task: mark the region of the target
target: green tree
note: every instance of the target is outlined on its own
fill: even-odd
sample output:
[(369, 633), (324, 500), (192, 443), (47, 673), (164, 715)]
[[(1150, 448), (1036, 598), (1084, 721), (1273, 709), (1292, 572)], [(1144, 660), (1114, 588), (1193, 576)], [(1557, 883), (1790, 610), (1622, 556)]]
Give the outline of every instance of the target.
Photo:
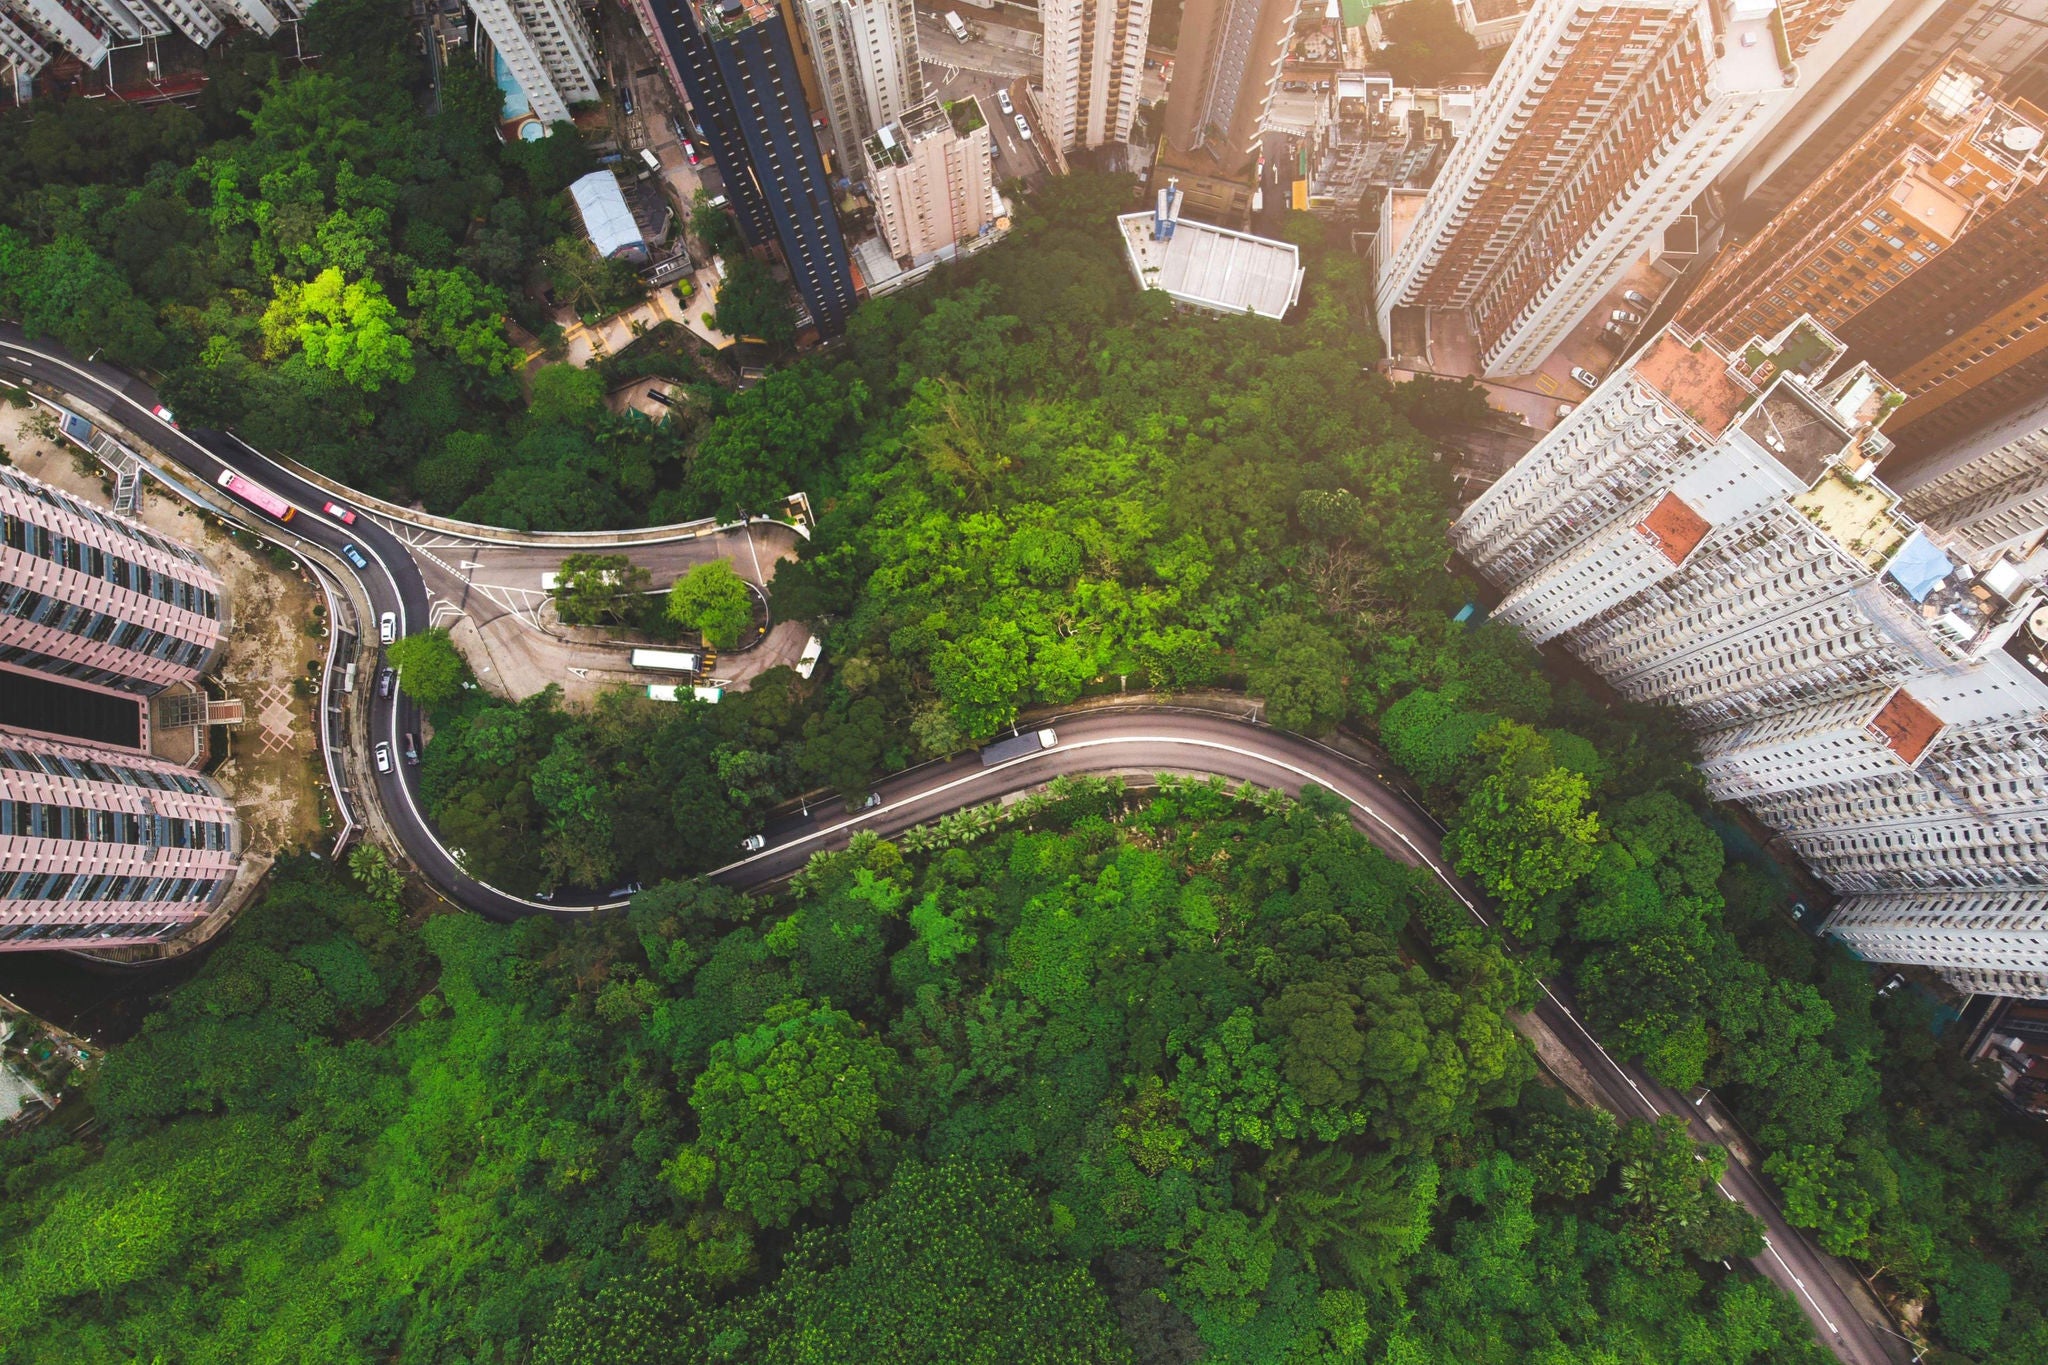
[(385, 648), (386, 661), (397, 670), (400, 688), (428, 711), (434, 711), (446, 706), (461, 695), (469, 675), (467, 665), (455, 648), (446, 629), (433, 628), (400, 638)]
[(750, 256), (740, 256), (728, 262), (726, 278), (719, 284), (714, 315), (708, 320), (715, 329), (735, 338), (756, 339), (777, 348), (788, 345), (795, 337), (795, 316), (786, 286), (775, 279), (764, 264)]
[(1280, 615), (1261, 622), (1245, 640), (1247, 690), (1266, 701), (1267, 718), (1276, 726), (1309, 734), (1323, 734), (1335, 728), (1345, 713), (1351, 663), (1348, 652), (1329, 631), (1298, 615)]
[(1474, 68), (1479, 57), (1476, 43), (1460, 24), (1449, 0), (1411, 0), (1389, 9), (1385, 22), (1387, 45), (1377, 56), (1402, 84), (1430, 87), (1441, 85), (1448, 76)]
[(576, 554), (566, 557), (558, 574), (554, 597), (557, 614), (564, 623), (584, 625), (624, 625), (636, 620), (642, 611), (651, 574), (623, 555)]
[(667, 596), (666, 615), (677, 624), (700, 633), (709, 647), (729, 650), (754, 628), (755, 606), (752, 589), (724, 560), (714, 560), (695, 566), (674, 583)]
[(524, 357), (505, 337), (504, 325), (508, 304), (502, 292), (481, 280), (472, 270), (460, 267), (451, 270), (416, 270), (408, 291), (408, 302), (419, 311), (414, 332), (422, 342), (446, 351), (465, 365), (487, 376), (504, 375), (519, 367)]
[(1796, 1145), (1767, 1156), (1763, 1167), (1783, 1191), (1785, 1217), (1794, 1225), (1815, 1230), (1824, 1249), (1837, 1256), (1856, 1255), (1869, 1235), (1872, 1216), (1876, 1213), (1876, 1200), (1855, 1178), (1852, 1168), (1828, 1149), (1809, 1145)]
[(689, 1101), (700, 1123), (696, 1151), (715, 1162), (717, 1185), (727, 1206), (770, 1228), (786, 1226), (800, 1210), (817, 1207), (839, 1194), (864, 1192), (882, 1140), (880, 1120), (885, 1098), (895, 1083), (897, 1060), (883, 1044), (864, 1036), (846, 1012), (799, 999), (770, 1009), (764, 1022), (734, 1039), (713, 1045), (708, 1066), (694, 1083)]
[(1598, 855), (1598, 815), (1584, 809), (1590, 788), (1584, 776), (1549, 763), (1547, 744), (1534, 731), (1508, 721), (1475, 742), (1479, 753), (1494, 755), (1494, 769), (1469, 793), (1444, 844), (1461, 873), (1476, 877), (1498, 904), (1506, 927), (1523, 936), (1535, 931), (1537, 904), (1574, 884), (1591, 869)]
[(261, 319), (268, 354), (277, 356), (297, 347), (312, 364), (337, 373), (347, 384), (373, 394), (388, 384), (406, 384), (414, 375), (412, 343), (401, 331), (397, 310), (386, 297), (381, 284), (371, 277), (346, 282), (340, 268), (328, 267), (306, 284), (276, 280), (274, 298)]

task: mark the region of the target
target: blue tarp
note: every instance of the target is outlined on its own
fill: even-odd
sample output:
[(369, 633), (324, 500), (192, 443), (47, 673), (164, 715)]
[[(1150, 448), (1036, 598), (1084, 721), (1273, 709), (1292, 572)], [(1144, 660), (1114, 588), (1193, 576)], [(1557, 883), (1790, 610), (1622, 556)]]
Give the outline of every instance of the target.
[(1946, 554), (1916, 529), (1887, 565), (1886, 572), (1899, 583), (1913, 601), (1922, 602), (1939, 582), (1954, 572), (1955, 567)]

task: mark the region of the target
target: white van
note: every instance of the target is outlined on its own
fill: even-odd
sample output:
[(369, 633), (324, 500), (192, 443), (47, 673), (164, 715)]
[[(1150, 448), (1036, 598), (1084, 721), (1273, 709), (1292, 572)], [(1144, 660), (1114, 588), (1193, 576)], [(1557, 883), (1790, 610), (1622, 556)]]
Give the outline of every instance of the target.
[(956, 12), (947, 11), (943, 16), (945, 24), (955, 40), (964, 43), (969, 39), (968, 30)]

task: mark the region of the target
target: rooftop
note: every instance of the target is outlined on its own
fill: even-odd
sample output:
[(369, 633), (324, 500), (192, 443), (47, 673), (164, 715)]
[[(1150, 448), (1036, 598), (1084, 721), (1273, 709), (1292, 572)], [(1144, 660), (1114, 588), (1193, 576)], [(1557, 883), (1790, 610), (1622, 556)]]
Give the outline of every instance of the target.
[(647, 245), (614, 174), (611, 170), (598, 170), (581, 177), (568, 187), (581, 216), (586, 232), (600, 257), (609, 258), (623, 251), (637, 250), (644, 255)]
[(1970, 219), (1972, 212), (1971, 202), (1917, 170), (1903, 177), (1892, 188), (1888, 196), (1898, 212), (1945, 242), (1953, 241)]
[(1812, 485), (1851, 444), (1851, 436), (1832, 413), (1795, 381), (1780, 377), (1743, 419), (1741, 431), (1767, 450), (1803, 484)]
[(1168, 240), (1154, 238), (1152, 211), (1123, 214), (1117, 219), (1130, 268), (1141, 288), (1158, 288), (1182, 303), (1228, 313), (1252, 313), (1280, 320), (1298, 298), (1303, 273), (1296, 246), (1182, 218)]
[(1667, 328), (1632, 364), (1631, 374), (1717, 439), (1726, 431), (1755, 391), (1730, 373), (1727, 359), (1703, 341), (1688, 345)]
[(1916, 764), (1943, 728), (1943, 723), (1934, 712), (1902, 689), (1895, 691), (1868, 723), (1869, 729), (1885, 741), (1895, 754), (1908, 765)]
[(1907, 539), (1908, 531), (1895, 514), (1896, 500), (1881, 484), (1855, 482), (1836, 472), (1791, 499), (1792, 506), (1820, 527), (1839, 546), (1873, 570), (1885, 564)]
[(1707, 520), (1673, 493), (1668, 492), (1636, 529), (1652, 540), (1673, 565), (1681, 564), (1712, 528)]

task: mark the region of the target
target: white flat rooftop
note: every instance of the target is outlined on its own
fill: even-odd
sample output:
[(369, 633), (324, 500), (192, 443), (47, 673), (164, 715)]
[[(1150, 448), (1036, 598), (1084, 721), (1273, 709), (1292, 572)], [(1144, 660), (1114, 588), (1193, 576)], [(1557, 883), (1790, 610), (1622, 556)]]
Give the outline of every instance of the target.
[(1227, 313), (1254, 313), (1278, 320), (1298, 300), (1303, 275), (1296, 246), (1186, 219), (1176, 223), (1171, 239), (1159, 242), (1153, 235), (1153, 212), (1143, 211), (1119, 216), (1118, 223), (1131, 269), (1141, 288), (1159, 288), (1181, 303)]

